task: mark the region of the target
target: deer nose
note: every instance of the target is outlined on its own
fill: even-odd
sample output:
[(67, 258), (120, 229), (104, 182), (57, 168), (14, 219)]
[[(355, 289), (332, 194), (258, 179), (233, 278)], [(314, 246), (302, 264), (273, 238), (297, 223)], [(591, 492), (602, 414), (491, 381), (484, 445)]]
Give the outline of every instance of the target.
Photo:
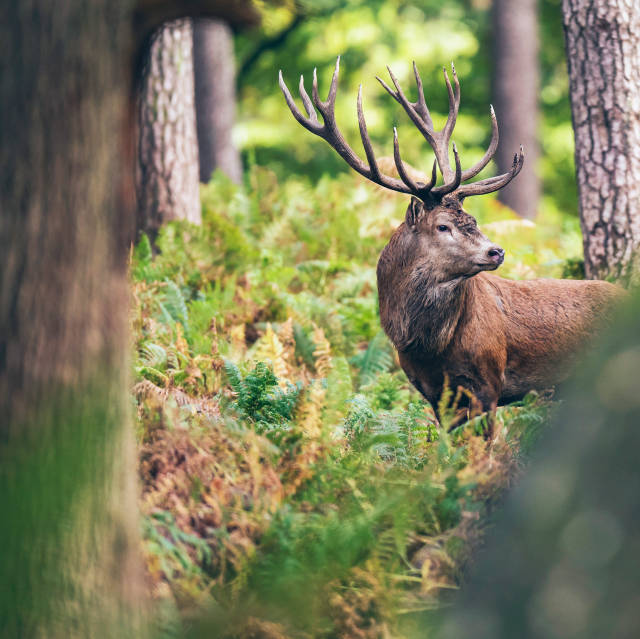
[(493, 246), (487, 251), (487, 255), (490, 260), (499, 264), (503, 263), (504, 258), (505, 250), (498, 246)]

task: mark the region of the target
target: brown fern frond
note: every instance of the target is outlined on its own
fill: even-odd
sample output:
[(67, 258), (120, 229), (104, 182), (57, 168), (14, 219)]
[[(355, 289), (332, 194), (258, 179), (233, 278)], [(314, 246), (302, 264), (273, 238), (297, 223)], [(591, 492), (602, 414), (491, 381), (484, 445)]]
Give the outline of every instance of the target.
[(286, 381), (289, 376), (289, 367), (285, 355), (285, 349), (273, 329), (270, 323), (267, 323), (267, 327), (265, 333), (258, 341), (255, 348), (255, 358), (260, 361), (267, 361), (271, 363), (274, 373), (278, 379), (281, 387), (286, 387), (287, 383)]
[(240, 359), (246, 351), (246, 344), (245, 323), (233, 325), (230, 331), (231, 351), (233, 358)]
[(293, 317), (289, 316), (286, 322), (281, 325), (278, 332), (278, 337), (283, 347), (283, 356), (286, 361), (290, 371), (292, 371), (295, 366), (295, 341), (293, 325)]
[(332, 367), (331, 348), (322, 328), (315, 327), (312, 336), (312, 340), (315, 346), (314, 355), (316, 371), (320, 377), (328, 377)]

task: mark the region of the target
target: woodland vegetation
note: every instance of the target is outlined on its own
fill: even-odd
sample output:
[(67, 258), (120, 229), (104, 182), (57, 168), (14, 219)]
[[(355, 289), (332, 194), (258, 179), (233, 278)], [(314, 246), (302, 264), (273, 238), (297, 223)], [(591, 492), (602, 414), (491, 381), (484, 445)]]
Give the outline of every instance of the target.
[[(406, 87), (416, 60), (436, 125), (442, 126), (448, 112), (441, 67), (454, 60), (463, 90), (454, 140), (469, 165), (481, 158), (490, 135), (489, 103), (509, 86), (495, 71), (496, 33), (510, 27), (488, 0), (380, 0), (193, 3), (187, 13), (217, 17), (217, 24), (180, 22), (155, 32), (163, 21), (184, 17), (181, 3), (96, 1), (89, 11), (71, 1), (59, 23), (44, 9), (33, 18), (44, 35), (37, 51), (27, 45), (34, 28), (21, 12), (13, 9), (0, 33), (13, 51), (0, 97), (5, 133), (0, 133), (3, 211), (15, 211), (0, 226), (4, 265), (0, 306), (0, 409), (7, 419), (0, 429), (0, 489), (10, 524), (0, 528), (0, 557), (5, 563), (0, 601), (0, 636), (303, 638), (601, 636), (623, 636), (635, 623), (633, 587), (606, 590), (605, 564), (615, 560), (624, 585), (634, 583), (619, 553), (635, 551), (625, 527), (638, 519), (633, 494), (635, 437), (623, 435), (639, 408), (632, 382), (640, 370), (633, 316), (629, 311), (563, 404), (549, 390), (497, 409), (493, 442), (486, 443), (484, 415), (450, 429), (458, 396), (449, 388), (440, 405), (441, 423), (400, 369), (396, 353), (380, 328), (375, 269), (379, 253), (404, 215), (406, 200), (354, 176), (328, 145), (303, 130), (291, 117), (276, 80), (280, 67), (291, 87), (317, 67), (321, 95), (326, 93), (337, 54), (343, 55), (336, 116), (351, 146), (360, 149), (354, 98), (362, 81), (368, 128), (378, 156), (392, 168), (392, 131), (397, 125), (406, 161), (427, 173), (433, 157), (404, 114), (375, 81), (388, 64)], [(532, 173), (524, 218), (493, 194), (476, 198), (468, 206), (483, 232), (507, 251), (499, 273), (506, 278), (584, 277), (583, 241), (589, 190), (578, 194), (563, 17), (584, 10), (571, 0), (540, 0), (537, 25), (525, 25), (539, 54), (536, 76), (538, 104), (529, 105), (539, 146), (523, 169)], [(138, 215), (133, 207), (134, 169), (154, 161), (153, 130), (161, 110), (148, 107), (172, 101), (171, 83), (147, 82), (138, 111), (126, 95), (134, 81), (120, 70), (165, 69), (183, 86), (195, 63), (195, 101), (216, 101), (215, 92), (197, 95), (216, 32), (225, 39), (219, 57), (229, 56), (232, 25), (235, 60), (216, 76), (227, 87), (236, 68), (236, 104), (214, 123), (191, 120), (174, 155), (189, 165), (176, 183), (189, 184), (182, 220), (157, 208), (176, 206), (170, 193), (138, 180)], [(637, 215), (598, 263), (587, 260), (587, 274), (634, 279), (630, 264)], [(191, 147), (207, 125), (225, 137), (226, 160), (209, 148), (204, 162)], [(543, 439), (542, 460), (519, 488), (530, 517), (503, 502), (529, 470), (531, 453)], [(131, 59), (130, 24), (141, 42), (174, 43), (144, 59)], [(597, 559), (575, 571), (552, 572), (580, 559), (567, 538)], [(555, 516), (540, 503), (568, 478)], [(466, 583), (480, 547), (490, 545), (476, 579)], [(462, 586), (468, 616), (447, 613)], [(532, 577), (525, 588), (514, 588), (513, 565)], [(45, 78), (22, 73), (27, 70), (60, 62)], [(600, 515), (614, 492), (619, 518)], [(615, 593), (625, 614), (606, 616)], [(194, 63), (182, 57), (195, 32)], [(613, 438), (604, 427), (610, 417), (622, 428)], [(573, 507), (591, 508), (577, 525)], [(80, 82), (88, 68), (98, 69), (90, 84)], [(495, 591), (482, 586), (485, 575), (495, 577)], [(100, 109), (85, 110), (75, 91)], [(615, 184), (625, 194), (631, 171)], [(200, 209), (192, 207), (198, 173)], [(28, 181), (31, 167), (51, 167)], [(85, 24), (68, 42), (68, 26)], [(620, 465), (603, 481), (616, 454)], [(586, 498), (579, 487), (598, 483)], [(534, 621), (529, 601), (541, 604)], [(508, 523), (494, 533), (501, 512)], [(630, 188), (624, 215), (635, 202)], [(140, 119), (138, 132), (126, 112)], [(233, 145), (228, 134), (234, 110)]]

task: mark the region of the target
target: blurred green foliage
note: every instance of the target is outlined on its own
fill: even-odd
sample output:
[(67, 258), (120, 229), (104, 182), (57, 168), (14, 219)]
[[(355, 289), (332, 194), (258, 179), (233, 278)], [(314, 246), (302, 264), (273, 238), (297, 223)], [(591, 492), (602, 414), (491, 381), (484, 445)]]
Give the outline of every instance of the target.
[[(392, 128), (397, 125), (404, 158), (415, 167), (428, 171), (434, 157), (399, 105), (379, 85), (374, 76), (384, 77), (389, 64), (409, 95), (416, 95), (410, 61), (415, 60), (422, 75), (427, 100), (437, 127), (443, 124), (449, 106), (441, 68), (454, 60), (461, 84), (461, 108), (454, 136), (464, 165), (469, 166), (480, 158), (490, 138), (489, 105), (491, 101), (492, 37), (489, 0), (415, 0), (357, 0), (312, 2), (287, 0), (275, 5), (264, 3), (262, 28), (236, 38), (239, 75), (240, 118), (234, 134), (248, 162), (271, 167), (280, 178), (292, 175), (314, 179), (350, 170), (328, 145), (302, 128), (290, 115), (278, 86), (277, 73), (280, 68), (294, 96), (302, 73), (309, 91), (313, 69), (317, 67), (321, 97), (326, 95), (337, 55), (342, 55), (336, 113), (338, 123), (351, 147), (361, 152), (355, 107), (358, 84), (363, 83), (364, 109), (369, 132), (378, 157), (392, 156)], [(541, 0), (539, 7), (541, 84), (540, 89), (541, 120), (540, 125), (541, 159), (537, 170), (543, 182), (542, 211), (578, 216), (573, 153), (573, 143), (560, 0)], [(490, 175), (491, 164), (484, 175)]]

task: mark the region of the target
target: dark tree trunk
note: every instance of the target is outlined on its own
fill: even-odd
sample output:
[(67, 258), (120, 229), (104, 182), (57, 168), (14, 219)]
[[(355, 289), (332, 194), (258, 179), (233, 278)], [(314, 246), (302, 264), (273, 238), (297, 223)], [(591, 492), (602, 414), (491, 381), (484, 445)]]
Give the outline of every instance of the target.
[(200, 19), (194, 22), (193, 43), (197, 127), (200, 163), (200, 181), (204, 183), (209, 181), (214, 170), (219, 169), (235, 182), (240, 183), (242, 179), (242, 167), (239, 154), (233, 143), (231, 133), (235, 118), (236, 105), (234, 52), (232, 32), (225, 21)]
[(628, 275), (640, 240), (640, 81), (640, 10), (633, 0), (562, 0), (570, 82), (570, 93), (575, 140), (575, 152), (580, 211), (587, 278)]
[(537, 0), (493, 0), (492, 16), (494, 51), (494, 66), (493, 89), (496, 113), (500, 128), (500, 142), (496, 156), (499, 173), (508, 171), (512, 164), (514, 155), (522, 143), (526, 154), (525, 168), (517, 178), (499, 192), (499, 200), (522, 216), (530, 219), (536, 217), (540, 193), (540, 183), (537, 171), (539, 153), (538, 134), (538, 86), (539, 82)]
[(133, 166), (123, 143), (131, 134), (128, 113), (131, 60), (131, 3), (127, 0), (69, 0), (55, 3), (30, 0), (4, 3), (0, 31), (3, 52), (0, 88), (0, 448), (0, 492), (2, 519), (0, 530), (0, 634), (4, 637), (138, 637), (142, 587), (138, 548), (134, 442), (127, 395), (127, 237), (132, 229), (133, 196), (121, 169)]
[(195, 117), (191, 20), (180, 20), (165, 25), (155, 34), (150, 48), (140, 100), (139, 172), (138, 191), (139, 206), (138, 231), (145, 231), (154, 238), (164, 222), (176, 219), (185, 219), (196, 224), (201, 224), (201, 210), (198, 175), (198, 152)]

